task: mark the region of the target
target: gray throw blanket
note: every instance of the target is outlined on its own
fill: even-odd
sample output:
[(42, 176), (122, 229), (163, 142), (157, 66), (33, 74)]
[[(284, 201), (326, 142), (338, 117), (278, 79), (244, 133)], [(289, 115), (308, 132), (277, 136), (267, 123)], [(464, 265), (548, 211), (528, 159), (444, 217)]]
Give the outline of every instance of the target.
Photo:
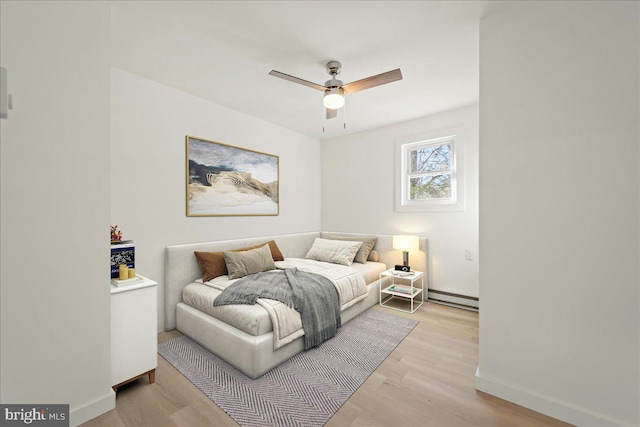
[(304, 334), (305, 350), (315, 347), (335, 335), (341, 326), (340, 303), (338, 292), (332, 282), (327, 278), (317, 274), (301, 271), (296, 268), (279, 271), (263, 272), (247, 276), (228, 286), (214, 301), (214, 306), (241, 304), (254, 305), (259, 297), (276, 300), (293, 308), (300, 313)]

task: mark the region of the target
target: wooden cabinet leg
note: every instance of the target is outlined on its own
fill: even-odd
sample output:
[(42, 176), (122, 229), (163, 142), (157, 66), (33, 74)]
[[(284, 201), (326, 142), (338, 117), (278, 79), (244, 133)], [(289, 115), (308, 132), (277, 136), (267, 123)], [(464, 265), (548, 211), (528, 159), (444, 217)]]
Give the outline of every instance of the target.
[(123, 382), (112, 386), (112, 388), (117, 394), (117, 389), (121, 386), (127, 384), (131, 382), (139, 379), (147, 375), (149, 376), (149, 383), (154, 385), (155, 381), (155, 373), (156, 369), (154, 369), (147, 372), (141, 374)]

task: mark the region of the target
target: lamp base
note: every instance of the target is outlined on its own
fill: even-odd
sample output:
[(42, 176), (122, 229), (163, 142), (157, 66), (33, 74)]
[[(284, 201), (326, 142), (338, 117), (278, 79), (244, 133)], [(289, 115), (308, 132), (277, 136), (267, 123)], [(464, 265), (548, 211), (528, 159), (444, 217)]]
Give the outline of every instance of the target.
[(395, 265), (395, 270), (398, 271), (408, 272), (412, 270), (411, 269), (410, 266), (406, 265)]
[(408, 267), (408, 262), (409, 258), (408, 255), (409, 255), (408, 251), (403, 251), (403, 265)]

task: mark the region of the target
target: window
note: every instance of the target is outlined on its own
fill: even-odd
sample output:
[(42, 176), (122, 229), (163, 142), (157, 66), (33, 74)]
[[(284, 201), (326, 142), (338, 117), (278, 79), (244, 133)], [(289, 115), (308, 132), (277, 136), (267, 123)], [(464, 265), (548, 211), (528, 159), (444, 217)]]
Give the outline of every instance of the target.
[(396, 211), (451, 211), (464, 209), (462, 195), (459, 185), (462, 181), (459, 168), (460, 152), (455, 134), (447, 136), (405, 143), (399, 143), (398, 181)]
[(453, 161), (452, 154), (454, 142), (452, 138), (444, 141), (434, 141), (407, 145), (407, 157), (408, 163), (407, 172), (409, 200), (452, 200), (452, 189)]

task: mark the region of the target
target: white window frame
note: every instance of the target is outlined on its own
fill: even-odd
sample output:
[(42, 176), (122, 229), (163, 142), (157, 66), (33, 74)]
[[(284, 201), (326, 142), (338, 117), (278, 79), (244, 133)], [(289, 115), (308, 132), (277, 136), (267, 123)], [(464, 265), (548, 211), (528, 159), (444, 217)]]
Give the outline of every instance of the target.
[[(463, 211), (465, 207), (464, 194), (463, 138), (461, 129), (447, 129), (422, 135), (396, 140), (396, 212)], [(444, 199), (435, 199), (413, 200), (409, 199), (409, 181), (413, 174), (410, 173), (410, 153), (417, 148), (443, 144), (448, 142), (451, 144), (451, 170), (446, 172), (451, 174), (451, 197)]]

